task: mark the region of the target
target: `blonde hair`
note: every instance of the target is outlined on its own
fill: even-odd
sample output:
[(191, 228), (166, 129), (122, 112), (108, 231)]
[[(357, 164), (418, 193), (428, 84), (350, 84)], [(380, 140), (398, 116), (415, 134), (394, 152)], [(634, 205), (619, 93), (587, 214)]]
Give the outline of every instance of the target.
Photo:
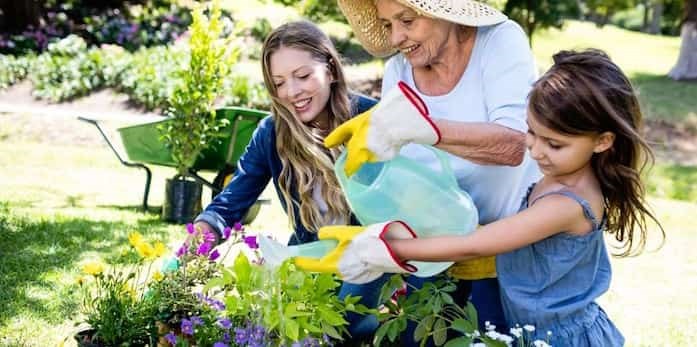
[[(328, 37), (315, 25), (304, 20), (281, 25), (268, 35), (262, 48), (262, 67), (265, 85), (272, 98), (272, 106), (276, 135), (276, 146), (282, 165), (279, 184), (286, 207), (290, 225), (294, 230), (296, 217), (294, 207), (298, 207), (301, 222), (308, 231), (315, 232), (322, 226), (338, 221), (349, 222), (350, 210), (333, 171), (333, 167), (341, 149), (328, 149), (324, 147), (323, 141), (328, 132), (350, 118), (350, 111), (347, 85), (336, 49)], [(304, 124), (295, 117), (277, 98), (277, 92), (270, 70), (270, 57), (283, 46), (309, 52), (314, 59), (325, 64), (333, 77), (328, 105), (329, 131), (323, 131)], [(316, 183), (321, 190), (321, 196), (328, 206), (328, 210), (323, 216), (312, 196)], [(294, 184), (299, 196), (293, 196), (290, 191)]]

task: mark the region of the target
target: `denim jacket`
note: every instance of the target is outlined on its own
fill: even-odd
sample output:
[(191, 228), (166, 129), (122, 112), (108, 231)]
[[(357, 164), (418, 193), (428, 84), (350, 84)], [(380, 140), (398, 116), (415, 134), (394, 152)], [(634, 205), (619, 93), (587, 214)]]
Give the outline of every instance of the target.
[[(283, 208), (288, 211), (279, 186), (278, 178), (281, 172), (282, 166), (276, 147), (276, 137), (273, 116), (268, 116), (260, 122), (244, 152), (237, 164), (237, 169), (231, 182), (213, 200), (195, 220), (207, 222), (219, 233), (227, 226), (232, 226), (235, 222), (240, 221), (264, 190), (270, 179), (272, 179)], [(316, 230), (307, 230), (300, 220), (298, 207), (294, 205), (295, 215), (295, 230), (289, 241), (290, 245), (309, 242), (317, 240)], [(351, 114), (354, 116), (366, 111), (375, 104), (375, 100), (361, 95), (351, 94)], [(298, 195), (297, 191), (293, 184), (291, 188), (291, 196), (295, 199)], [(358, 224), (353, 216), (350, 224)]]

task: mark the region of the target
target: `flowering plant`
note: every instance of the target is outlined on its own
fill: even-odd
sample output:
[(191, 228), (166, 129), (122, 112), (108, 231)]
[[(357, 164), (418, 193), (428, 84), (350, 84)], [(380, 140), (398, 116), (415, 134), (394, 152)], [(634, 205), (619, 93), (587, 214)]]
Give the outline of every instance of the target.
[[(492, 347), (505, 346), (528, 347), (549, 347), (549, 337), (546, 341), (533, 339), (532, 334), (535, 330), (534, 326), (526, 324), (521, 328), (518, 324), (509, 330), (511, 335), (504, 334), (496, 331), (496, 326), (485, 321), (485, 331), (481, 333), (478, 327), (478, 318), (476, 309), (470, 302), (461, 307), (454, 300), (451, 295), (457, 288), (451, 277), (443, 276), (433, 282), (426, 282), (421, 289), (414, 289), (410, 295), (391, 295), (396, 292), (405, 294), (404, 288), (409, 284), (404, 281), (401, 275), (395, 275), (383, 287), (381, 294), (382, 299), (390, 296), (391, 300), (383, 300), (387, 310), (381, 312), (380, 317), (381, 324), (376, 333), (375, 340), (375, 345), (379, 345), (386, 336), (393, 343), (407, 327), (407, 321), (416, 322), (413, 339), (421, 342), (422, 347), (430, 340), (437, 346), (445, 345), (447, 347), (461, 346)], [(448, 334), (449, 330), (459, 336), (449, 339)]]
[(127, 270), (113, 267), (107, 268), (106, 264), (100, 261), (92, 261), (84, 264), (82, 270), (87, 276), (80, 277), (78, 282), (83, 293), (82, 297), (81, 310), (85, 317), (84, 322), (90, 327), (82, 337), (80, 341), (100, 345), (119, 345), (126, 343), (133, 345), (144, 345), (151, 342), (155, 326), (152, 318), (152, 306), (147, 304), (146, 286), (141, 271), (143, 262), (148, 262), (148, 272), (144, 274), (147, 279), (152, 261), (165, 253), (166, 248), (162, 242), (149, 243), (145, 241), (139, 233), (135, 232), (128, 235), (132, 248), (122, 254), (122, 261), (130, 262), (135, 266)]

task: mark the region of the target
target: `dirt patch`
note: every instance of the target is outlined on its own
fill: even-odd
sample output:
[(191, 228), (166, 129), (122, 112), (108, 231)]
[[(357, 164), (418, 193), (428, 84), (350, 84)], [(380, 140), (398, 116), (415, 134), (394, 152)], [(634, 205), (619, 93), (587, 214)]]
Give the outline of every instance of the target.
[[(116, 140), (116, 127), (155, 119), (160, 116), (154, 113), (149, 113), (129, 103), (127, 96), (109, 89), (100, 90), (85, 97), (58, 104), (54, 104), (35, 99), (31, 94), (31, 84), (26, 81), (0, 92), (0, 140), (28, 141), (51, 144), (104, 145), (104, 140), (94, 126), (77, 120), (77, 116), (86, 116), (101, 119), (109, 135)], [(645, 132), (660, 161), (692, 166), (697, 165), (697, 122), (687, 122), (683, 124), (675, 124), (664, 121), (646, 121)], [(350, 82), (352, 89), (374, 97), (379, 96), (380, 86), (379, 80), (371, 79), (361, 79)]]

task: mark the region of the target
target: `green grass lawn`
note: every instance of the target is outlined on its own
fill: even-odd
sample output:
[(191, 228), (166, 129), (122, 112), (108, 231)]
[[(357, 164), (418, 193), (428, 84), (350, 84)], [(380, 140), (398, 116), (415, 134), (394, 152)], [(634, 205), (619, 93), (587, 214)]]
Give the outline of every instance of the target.
[(553, 54), (562, 49), (598, 48), (606, 51), (631, 79), (638, 91), (641, 103), (647, 118), (674, 121), (680, 121), (690, 118), (697, 118), (697, 83), (673, 81), (666, 76), (677, 60), (680, 44), (680, 38), (651, 35), (626, 30), (608, 25), (601, 29), (589, 22), (567, 21), (561, 30), (551, 29), (536, 34), (533, 41), (533, 50), (540, 68), (543, 71), (551, 65)]

